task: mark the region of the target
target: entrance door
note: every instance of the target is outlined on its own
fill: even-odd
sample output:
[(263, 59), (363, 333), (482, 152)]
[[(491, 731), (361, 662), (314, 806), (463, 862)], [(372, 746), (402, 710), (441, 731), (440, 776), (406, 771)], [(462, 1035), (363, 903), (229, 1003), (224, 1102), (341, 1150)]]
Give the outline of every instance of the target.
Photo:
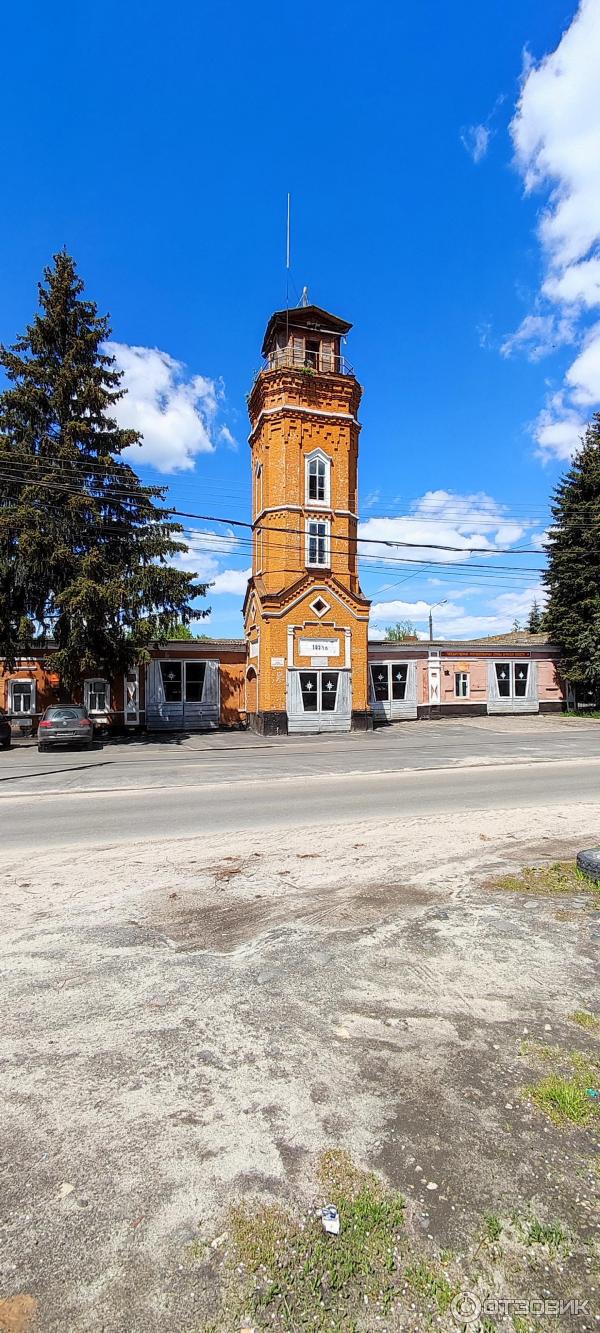
[(288, 670), (287, 698), (288, 728), (290, 732), (349, 731), (351, 723), (351, 692), (349, 671), (321, 669), (301, 670)]
[(219, 688), (219, 662), (212, 660), (152, 659), (148, 668), (146, 711), (148, 730), (198, 730), (218, 728), (220, 703)]

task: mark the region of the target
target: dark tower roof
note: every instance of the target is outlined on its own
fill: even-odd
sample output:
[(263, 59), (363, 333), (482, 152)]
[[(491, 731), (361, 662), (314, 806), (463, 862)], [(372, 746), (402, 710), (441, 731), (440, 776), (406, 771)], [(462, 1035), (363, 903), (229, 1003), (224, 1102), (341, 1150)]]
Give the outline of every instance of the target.
[(276, 333), (280, 328), (289, 329), (300, 329), (304, 331), (316, 331), (342, 336), (350, 331), (353, 325), (315, 305), (308, 305), (285, 310), (281, 310), (274, 313), (269, 320), (263, 341), (262, 352), (263, 357), (268, 354)]

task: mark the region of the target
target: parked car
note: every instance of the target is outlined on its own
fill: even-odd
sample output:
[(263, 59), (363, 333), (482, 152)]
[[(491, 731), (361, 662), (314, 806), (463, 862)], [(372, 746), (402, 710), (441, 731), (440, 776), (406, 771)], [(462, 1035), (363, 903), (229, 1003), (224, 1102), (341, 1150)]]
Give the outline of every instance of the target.
[(0, 708), (0, 749), (9, 749), (11, 744), (11, 727), (8, 716), (4, 709)]
[(46, 709), (39, 723), (38, 730), (38, 751), (42, 752), (56, 745), (71, 744), (91, 749), (94, 741), (94, 724), (85, 708), (80, 705), (54, 705)]

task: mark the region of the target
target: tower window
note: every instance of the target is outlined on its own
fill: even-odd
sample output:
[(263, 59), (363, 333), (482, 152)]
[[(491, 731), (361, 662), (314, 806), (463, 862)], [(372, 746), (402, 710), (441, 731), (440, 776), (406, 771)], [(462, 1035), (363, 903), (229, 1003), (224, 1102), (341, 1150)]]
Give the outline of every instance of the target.
[(331, 460), (319, 449), (306, 456), (305, 465), (306, 475), (305, 490), (306, 504), (324, 506), (330, 504), (330, 478)]
[(312, 458), (309, 463), (308, 470), (308, 499), (323, 502), (325, 499), (325, 474), (326, 470), (324, 461), (319, 458)]
[(324, 521), (313, 520), (307, 523), (307, 551), (306, 558), (308, 566), (327, 566), (329, 562), (329, 524)]
[(305, 365), (318, 371), (320, 360), (320, 340), (307, 338), (305, 345)]

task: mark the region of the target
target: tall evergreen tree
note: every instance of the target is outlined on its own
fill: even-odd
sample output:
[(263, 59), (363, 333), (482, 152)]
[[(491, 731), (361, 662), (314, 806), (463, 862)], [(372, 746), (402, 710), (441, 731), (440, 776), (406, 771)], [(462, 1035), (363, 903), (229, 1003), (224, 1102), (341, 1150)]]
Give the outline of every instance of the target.
[(548, 568), (544, 577), (549, 596), (544, 625), (561, 653), (562, 672), (567, 680), (600, 690), (600, 412), (589, 425), (581, 448), (571, 466), (555, 490), (552, 507), (553, 520), (548, 541)]
[(34, 639), (44, 645), (51, 636), (57, 647), (51, 659), (68, 689), (92, 669), (110, 676), (129, 667), (148, 643), (164, 639), (173, 625), (208, 614), (190, 604), (207, 589), (172, 564), (172, 558), (187, 548), (178, 536), (182, 530), (163, 505), (165, 488), (143, 485), (130, 465), (120, 457), (123, 450), (142, 441), (138, 431), (119, 428), (112, 411), (123, 394), (120, 373), (102, 347), (110, 332), (108, 317), (98, 315), (95, 303), (83, 297), (83, 285), (70, 255), (61, 251), (46, 270), (39, 288), (39, 312), (12, 348), (0, 347), (0, 360), (10, 385), (0, 396), (0, 658), (11, 664)]
[(544, 618), (536, 597), (534, 598), (529, 615), (527, 623), (527, 630), (531, 633), (540, 633), (544, 627)]

